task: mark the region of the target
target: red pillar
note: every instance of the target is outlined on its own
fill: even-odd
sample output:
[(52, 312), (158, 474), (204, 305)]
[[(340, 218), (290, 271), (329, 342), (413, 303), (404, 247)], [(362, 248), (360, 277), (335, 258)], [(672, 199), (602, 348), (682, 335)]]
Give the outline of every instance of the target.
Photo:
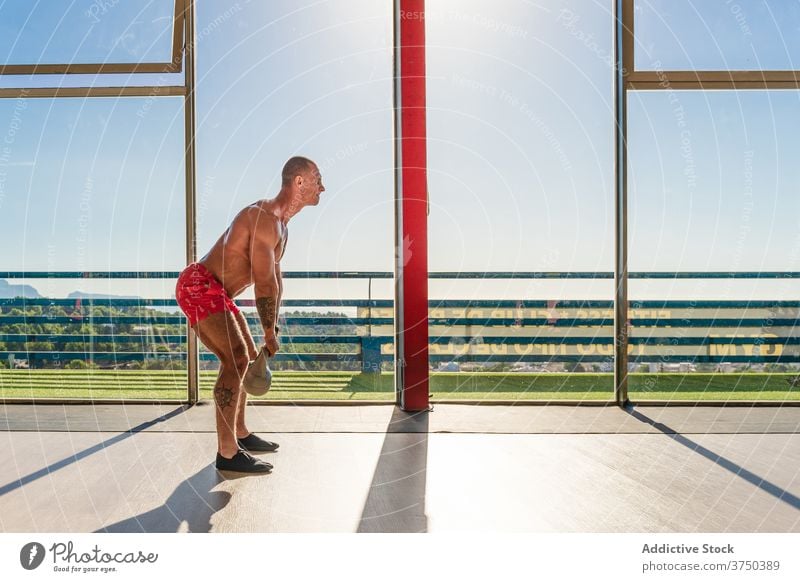
[(427, 218), (428, 207), (427, 190), (425, 43), (425, 0), (395, 0), (395, 64), (396, 218), (395, 241), (396, 245), (395, 352), (396, 387), (399, 405), (406, 411), (419, 411), (429, 409)]

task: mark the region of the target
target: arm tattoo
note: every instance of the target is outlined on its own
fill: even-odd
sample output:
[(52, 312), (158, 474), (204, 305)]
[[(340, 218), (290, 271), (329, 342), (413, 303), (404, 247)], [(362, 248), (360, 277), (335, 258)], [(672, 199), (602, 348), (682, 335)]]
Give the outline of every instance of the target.
[(260, 320), (264, 330), (271, 330), (275, 328), (277, 317), (277, 301), (276, 297), (260, 297), (256, 299), (256, 305)]
[(232, 405), (233, 405), (233, 392), (230, 388), (226, 388), (223, 386), (218, 386), (214, 388), (214, 396), (218, 407), (223, 410)]

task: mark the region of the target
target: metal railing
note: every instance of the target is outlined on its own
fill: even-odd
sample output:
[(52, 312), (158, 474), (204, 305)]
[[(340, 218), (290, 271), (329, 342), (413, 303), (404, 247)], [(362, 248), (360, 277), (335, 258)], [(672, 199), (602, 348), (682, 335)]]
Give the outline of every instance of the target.
[[(602, 371), (614, 369), (614, 301), (589, 300), (501, 300), (431, 300), (429, 324), (430, 363), (434, 364), (599, 364)], [(167, 308), (178, 310), (175, 300), (98, 298), (60, 299), (18, 297), (0, 300), (0, 345), (0, 360), (26, 361), (29, 367), (59, 367), (73, 360), (83, 360), (102, 367), (121, 368), (133, 361), (162, 360), (179, 363), (187, 361), (185, 317), (162, 312)], [(630, 302), (629, 365), (649, 364), (800, 364), (800, 301), (673, 301), (651, 300)], [(325, 279), (360, 279), (368, 282), (366, 299), (287, 299), (282, 308), (356, 308), (356, 316), (333, 315), (329, 316), (282, 315), (284, 349), (275, 361), (302, 367), (312, 362), (332, 362), (343, 368), (374, 374), (389, 368), (393, 360), (394, 324), (392, 300), (372, 299), (372, 279), (391, 279), (391, 272), (284, 272), (286, 278)], [(430, 279), (613, 279), (613, 272), (494, 272), (431, 272)], [(179, 272), (0, 272), (0, 279), (176, 279)], [(744, 278), (757, 279), (800, 278), (799, 272), (761, 272), (657, 273), (629, 273), (632, 279)], [(183, 326), (183, 332), (158, 330), (158, 326)], [(214, 355), (201, 350), (200, 361), (214, 361)], [(100, 307), (129, 313), (98, 313)], [(318, 351), (297, 350), (302, 346), (317, 345)], [(242, 308), (253, 307), (253, 301), (237, 301)], [(311, 326), (319, 329), (314, 333), (297, 331)], [(258, 319), (251, 313), (247, 319), (257, 327)], [(333, 345), (345, 347), (346, 351), (329, 351)], [(44, 342), (53, 349), (35, 349)], [(112, 345), (112, 350), (97, 349), (103, 344)], [(53, 315), (54, 307), (64, 313)]]

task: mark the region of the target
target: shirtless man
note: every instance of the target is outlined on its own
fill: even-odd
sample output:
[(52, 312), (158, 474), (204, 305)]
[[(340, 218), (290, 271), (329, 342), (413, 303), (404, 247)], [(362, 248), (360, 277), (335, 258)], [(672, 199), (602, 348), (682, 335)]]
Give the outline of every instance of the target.
[(280, 264), (287, 242), (287, 222), (304, 207), (318, 204), (324, 188), (319, 170), (315, 163), (304, 157), (292, 157), (283, 167), (281, 189), (275, 198), (255, 202), (238, 213), (231, 224), (205, 257), (189, 266), (181, 273), (176, 286), (176, 299), (202, 343), (217, 356), (221, 364), (213, 392), (216, 406), (216, 424), (218, 440), (216, 469), (252, 473), (268, 473), (273, 468), (271, 464), (251, 456), (249, 452), (271, 452), (279, 448), (277, 444), (264, 440), (248, 431), (245, 421), (246, 394), (240, 385), (249, 362), (259, 354), (244, 317), (232, 300), (254, 283), (257, 310), (264, 333), (264, 346), (271, 357), (279, 350), (277, 318), (283, 288)]

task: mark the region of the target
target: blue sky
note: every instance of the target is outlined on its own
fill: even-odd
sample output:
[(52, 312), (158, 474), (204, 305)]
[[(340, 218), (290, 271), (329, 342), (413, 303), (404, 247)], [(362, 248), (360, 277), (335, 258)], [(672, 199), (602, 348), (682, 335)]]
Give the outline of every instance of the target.
[[(428, 0), (429, 224), (431, 270), (613, 270), (613, 141), (610, 1), (505, 1), (490, 4), (473, 0)], [(201, 2), (198, 11), (198, 228), (202, 256), (242, 205), (277, 193), (279, 169), (287, 157), (300, 152), (319, 161), (327, 189), (320, 205), (295, 217), (283, 270), (393, 270), (393, 212), (391, 3), (371, 0), (238, 2)], [(177, 270), (184, 264), (183, 227), (182, 103), (180, 99), (0, 100), (0, 242), (5, 250), (3, 269), (54, 269)], [(630, 96), (630, 264), (632, 270), (800, 270), (800, 202), (797, 167), (800, 108), (797, 91), (637, 94)], [(797, 2), (725, 2), (637, 2), (638, 64), (745, 68), (753, 60), (789, 70), (800, 56)], [(76, 0), (62, 16), (42, 3), (0, 0), (0, 58), (12, 63), (94, 60), (159, 60), (170, 51), (169, 1), (108, 3), (103, 12), (96, 3)], [(610, 284), (562, 283), (434, 283), (433, 297), (487, 296), (612, 297)], [(797, 282), (787, 288), (771, 283), (725, 285), (701, 292), (715, 296), (797, 296)], [(323, 283), (308, 288), (292, 282), (290, 292), (304, 297), (328, 294), (363, 295), (365, 284)], [(699, 293), (694, 283), (650, 286), (632, 282), (632, 296), (677, 297)], [(36, 79), (41, 83), (86, 84), (94, 78)], [(181, 83), (181, 78), (146, 76), (132, 82)], [(31, 82), (24, 79), (2, 79), (5, 87)], [(376, 293), (390, 296), (390, 283), (380, 283)]]

